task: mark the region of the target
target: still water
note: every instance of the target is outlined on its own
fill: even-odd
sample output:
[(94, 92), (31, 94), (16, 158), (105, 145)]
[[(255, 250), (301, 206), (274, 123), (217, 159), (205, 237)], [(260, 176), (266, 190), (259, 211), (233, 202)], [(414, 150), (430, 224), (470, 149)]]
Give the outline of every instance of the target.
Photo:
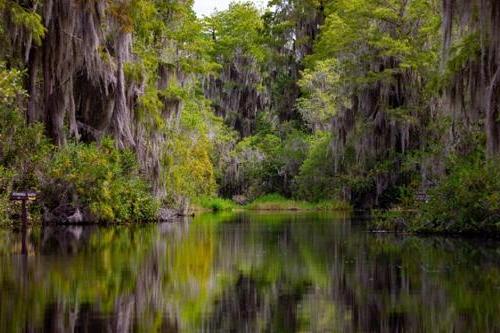
[(363, 220), (337, 215), (297, 214), (242, 214), (207, 215), (173, 224), (108, 227), (47, 227), (28, 230), (23, 250), (23, 234), (8, 229), (0, 230), (0, 332), (224, 332), (500, 332), (500, 243), (495, 241), (401, 236), (368, 233)]

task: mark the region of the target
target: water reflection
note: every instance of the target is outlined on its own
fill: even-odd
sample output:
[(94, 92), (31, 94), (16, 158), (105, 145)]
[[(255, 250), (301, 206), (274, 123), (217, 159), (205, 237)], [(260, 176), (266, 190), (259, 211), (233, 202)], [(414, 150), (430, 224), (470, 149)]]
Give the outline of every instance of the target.
[(309, 214), (227, 214), (218, 216), (208, 215), (180, 223), (129, 227), (45, 227), (19, 232), (0, 229), (0, 332), (134, 332), (214, 331), (238, 332), (500, 332), (500, 243), (493, 241), (475, 241), (455, 239), (404, 237), (366, 233), (363, 223), (340, 216)]

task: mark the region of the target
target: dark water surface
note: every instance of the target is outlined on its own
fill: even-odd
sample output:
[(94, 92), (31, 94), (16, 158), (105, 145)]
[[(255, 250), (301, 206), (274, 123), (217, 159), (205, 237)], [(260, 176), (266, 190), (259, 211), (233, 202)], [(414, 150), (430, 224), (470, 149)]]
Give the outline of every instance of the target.
[(0, 332), (197, 332), (201, 331), (252, 332), (500, 332), (500, 243), (495, 241), (413, 237), (366, 233), (363, 221), (335, 215), (300, 214), (244, 214), (207, 215), (175, 224), (109, 227), (48, 227), (29, 230), (26, 239), (27, 255), (23, 257), (22, 234), (8, 229), (0, 230)]

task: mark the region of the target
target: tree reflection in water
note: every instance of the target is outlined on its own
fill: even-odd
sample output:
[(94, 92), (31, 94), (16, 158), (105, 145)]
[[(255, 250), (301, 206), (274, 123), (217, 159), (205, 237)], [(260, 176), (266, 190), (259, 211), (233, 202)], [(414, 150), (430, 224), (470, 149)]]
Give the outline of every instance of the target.
[(309, 214), (253, 214), (203, 215), (192, 221), (158, 225), (105, 227), (46, 227), (29, 230), (26, 239), (27, 256), (22, 255), (22, 234), (9, 230), (0, 230), (0, 332), (71, 332), (76, 331), (99, 332), (158, 331), (293, 332), (297, 331), (328, 332), (418, 332), (426, 331), (485, 332), (500, 331), (500, 247), (498, 242), (369, 234), (359, 221), (340, 216)]

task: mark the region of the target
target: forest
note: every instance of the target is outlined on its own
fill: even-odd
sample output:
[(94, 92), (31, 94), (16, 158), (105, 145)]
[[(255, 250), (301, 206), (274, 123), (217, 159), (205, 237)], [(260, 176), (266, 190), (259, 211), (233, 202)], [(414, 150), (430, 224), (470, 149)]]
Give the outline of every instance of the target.
[(264, 10), (249, 2), (233, 2), (228, 9), (198, 18), (193, 9), (193, 0), (0, 0), (0, 224), (11, 223), (20, 209), (9, 199), (11, 191), (32, 190), (39, 193), (39, 200), (31, 208), (31, 215), (42, 221), (59, 223), (88, 222), (138, 223), (168, 218), (173, 214), (189, 215), (197, 206), (213, 209), (247, 208), (332, 210), (339, 209), (368, 210), (375, 216), (372, 228), (395, 231), (494, 234), (500, 232), (500, 2), (496, 0), (270, 0)]

